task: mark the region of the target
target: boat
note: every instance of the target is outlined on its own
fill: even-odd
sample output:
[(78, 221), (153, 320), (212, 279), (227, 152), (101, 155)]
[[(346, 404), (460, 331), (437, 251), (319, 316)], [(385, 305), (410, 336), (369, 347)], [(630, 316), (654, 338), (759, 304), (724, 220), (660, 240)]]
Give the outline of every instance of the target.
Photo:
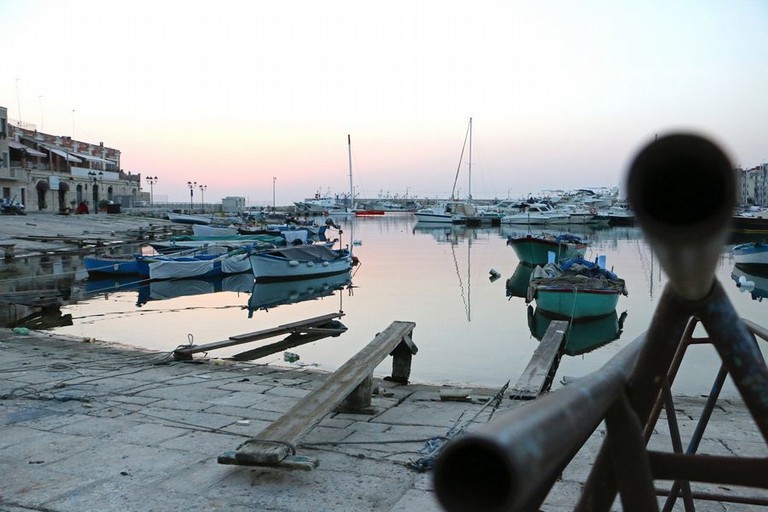
[(206, 225), (212, 223), (212, 216), (202, 216), (186, 214), (174, 212), (169, 210), (166, 213), (168, 219), (173, 222), (177, 223), (194, 225), (195, 224), (201, 224)]
[(307, 245), (279, 248), (265, 251), (251, 252), (250, 261), (253, 273), (257, 281), (304, 279), (311, 277), (322, 277), (349, 271), (353, 265), (353, 257), (348, 249), (332, 249), (323, 245)]
[(579, 256), (583, 257), (586, 251), (587, 245), (581, 238), (575, 235), (566, 233), (557, 235), (543, 233), (539, 235), (528, 234), (522, 237), (508, 237), (507, 244), (512, 247), (521, 263), (528, 265), (544, 265), (551, 261), (548, 253), (554, 253), (553, 262), (559, 262)]
[(87, 255), (82, 258), (84, 267), (89, 276), (109, 276), (132, 275), (138, 274), (138, 268), (137, 261), (134, 255)]
[(167, 241), (159, 241), (151, 242), (150, 245), (154, 250), (160, 253), (166, 253), (177, 252), (181, 250), (188, 250), (213, 251), (216, 247), (224, 251), (242, 247), (255, 247), (264, 249), (271, 248), (287, 244), (285, 236), (279, 235), (245, 235), (223, 236), (208, 236), (200, 237), (192, 235), (171, 236)]
[(193, 224), (192, 227), (193, 235), (199, 237), (205, 237), (216, 236), (220, 237), (225, 236), (230, 237), (239, 235), (239, 227), (232, 225), (225, 226), (206, 224)]
[(453, 200), (441, 202), (434, 206), (418, 209), (413, 213), (418, 223), (462, 224), (466, 223), (466, 219), (477, 216), (477, 210), (474, 205), (464, 201)]
[[(465, 224), (467, 219), (476, 217), (478, 212), (476, 206), (471, 202), (472, 196), (471, 192), (472, 128), (472, 119), (470, 117), (467, 132), (462, 149), (457, 171), (455, 177), (450, 200), (440, 202), (434, 206), (419, 209), (414, 212), (417, 222), (426, 223)], [(461, 167), (465, 148), (469, 144), (468, 161), (468, 180), (469, 188), (467, 201), (463, 201), (456, 198), (456, 185)]]
[(570, 223), (571, 218), (569, 213), (563, 212), (559, 212), (550, 205), (546, 203), (520, 203), (518, 212), (512, 212), (504, 214), (500, 220), (500, 224), (519, 224), (523, 225), (540, 224), (548, 225), (551, 224), (566, 224)]
[(220, 254), (198, 254), (177, 256), (169, 255), (146, 256), (142, 255), (136, 257), (139, 275), (147, 277), (152, 280), (213, 277), (249, 272), (251, 268), (249, 259), (250, 253), (248, 248), (240, 248)]
[(347, 271), (335, 275), (288, 281), (262, 282), (255, 282), (252, 286), (251, 294), (248, 300), (249, 317), (257, 310), (267, 310), (277, 306), (291, 304), (333, 295), (335, 291), (348, 286), (351, 282), (351, 272)]
[(306, 215), (320, 215), (343, 208), (343, 206), (338, 199), (325, 196), (324, 198), (318, 191), (314, 198), (309, 198), (302, 201), (294, 202), (296, 213)]
[(757, 242), (748, 242), (734, 246), (731, 251), (733, 256), (734, 262), (737, 266), (744, 268), (757, 268), (768, 269), (768, 243), (762, 241)]
[(768, 208), (755, 206), (739, 208), (734, 214), (732, 218), (732, 229), (746, 231), (768, 231)]
[(537, 266), (533, 271), (526, 298), (526, 303), (536, 301), (537, 308), (557, 318), (576, 320), (595, 318), (615, 312), (620, 295), (627, 295), (626, 283), (612, 272), (595, 263), (576, 257), (560, 264), (549, 263), (544, 266)]
[[(619, 339), (623, 331), (623, 325), (628, 312), (623, 312), (619, 316), (615, 310), (606, 315), (582, 321), (570, 323), (564, 335), (564, 343), (562, 347), (562, 352), (567, 355), (574, 356), (585, 354)], [(528, 310), (528, 323), (531, 334), (538, 340), (542, 340), (550, 324), (554, 319), (544, 311), (529, 305)]]

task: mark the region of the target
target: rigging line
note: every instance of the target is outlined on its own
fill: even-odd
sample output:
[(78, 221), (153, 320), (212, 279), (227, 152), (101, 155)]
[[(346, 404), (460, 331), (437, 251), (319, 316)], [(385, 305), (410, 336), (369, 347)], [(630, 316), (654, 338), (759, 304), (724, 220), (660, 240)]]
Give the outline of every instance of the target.
[(471, 126), (471, 121), (467, 127), (467, 131), (465, 135), (465, 139), (462, 148), (458, 165), (451, 194), (451, 199), (457, 199), (455, 196), (455, 192), (458, 179), (461, 168), (461, 164), (463, 160), (463, 157), (470, 134)]

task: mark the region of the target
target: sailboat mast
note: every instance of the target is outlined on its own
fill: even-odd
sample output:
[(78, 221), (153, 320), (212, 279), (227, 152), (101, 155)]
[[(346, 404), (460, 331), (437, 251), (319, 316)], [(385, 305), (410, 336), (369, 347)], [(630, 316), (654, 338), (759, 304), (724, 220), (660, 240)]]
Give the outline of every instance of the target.
[(468, 199), (472, 201), (472, 192), (471, 187), (472, 183), (471, 178), (472, 156), (472, 119), (470, 116), (469, 123), (469, 141), (468, 164)]
[(351, 137), (348, 133), (348, 147), (349, 169), (349, 187), (350, 185), (349, 202), (347, 211), (350, 211), (354, 206), (353, 184), (352, 177), (352, 167), (351, 144)]

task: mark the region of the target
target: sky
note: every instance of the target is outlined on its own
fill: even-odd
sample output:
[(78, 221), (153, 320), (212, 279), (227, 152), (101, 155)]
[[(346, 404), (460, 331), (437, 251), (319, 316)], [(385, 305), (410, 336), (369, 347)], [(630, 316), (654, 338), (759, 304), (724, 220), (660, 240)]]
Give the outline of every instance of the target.
[[(106, 0), (0, 0), (0, 32), (4, 44), (0, 66), (0, 105), (8, 107), (8, 118), (35, 125), (38, 130), (120, 149), (123, 170), (159, 178), (153, 188), (155, 200), (188, 201), (188, 180), (206, 185), (206, 203), (228, 196), (245, 196), (249, 205), (287, 204), (315, 195), (348, 193), (350, 174), (347, 134), (351, 135), (352, 175), (356, 196), (449, 198), (453, 189), (459, 197), (514, 198), (547, 190), (622, 186), (628, 164), (640, 147), (658, 135), (685, 129), (709, 136), (725, 149), (735, 166), (747, 168), (768, 161), (768, 2), (757, 0), (709, 1), (435, 0), (347, 1), (325, 0)], [(460, 158), (470, 117), (472, 121), (472, 159)]]

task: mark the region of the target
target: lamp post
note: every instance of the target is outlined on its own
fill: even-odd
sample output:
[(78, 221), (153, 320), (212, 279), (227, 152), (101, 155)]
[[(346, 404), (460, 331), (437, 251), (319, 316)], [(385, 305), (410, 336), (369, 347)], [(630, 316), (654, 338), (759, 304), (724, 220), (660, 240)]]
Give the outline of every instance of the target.
[(150, 187), (150, 206), (153, 206), (153, 185), (157, 183), (158, 177), (156, 176), (147, 176), (146, 180)]
[(103, 174), (102, 170), (97, 173), (93, 171), (89, 171), (88, 174), (92, 180), (92, 185), (93, 189), (92, 196), (94, 204), (94, 214), (98, 214), (99, 202), (99, 186), (103, 178)]
[(192, 213), (193, 207), (193, 199), (194, 189), (197, 185), (197, 182), (192, 182), (188, 181), (187, 183), (190, 190), (190, 213)]
[(272, 209), (274, 213), (276, 205), (275, 196), (275, 186), (277, 178), (275, 177), (273, 177), (273, 194)]
[(205, 211), (204, 204), (204, 193), (206, 189), (207, 191), (207, 185), (200, 184), (199, 186), (201, 193), (201, 208), (204, 214)]

